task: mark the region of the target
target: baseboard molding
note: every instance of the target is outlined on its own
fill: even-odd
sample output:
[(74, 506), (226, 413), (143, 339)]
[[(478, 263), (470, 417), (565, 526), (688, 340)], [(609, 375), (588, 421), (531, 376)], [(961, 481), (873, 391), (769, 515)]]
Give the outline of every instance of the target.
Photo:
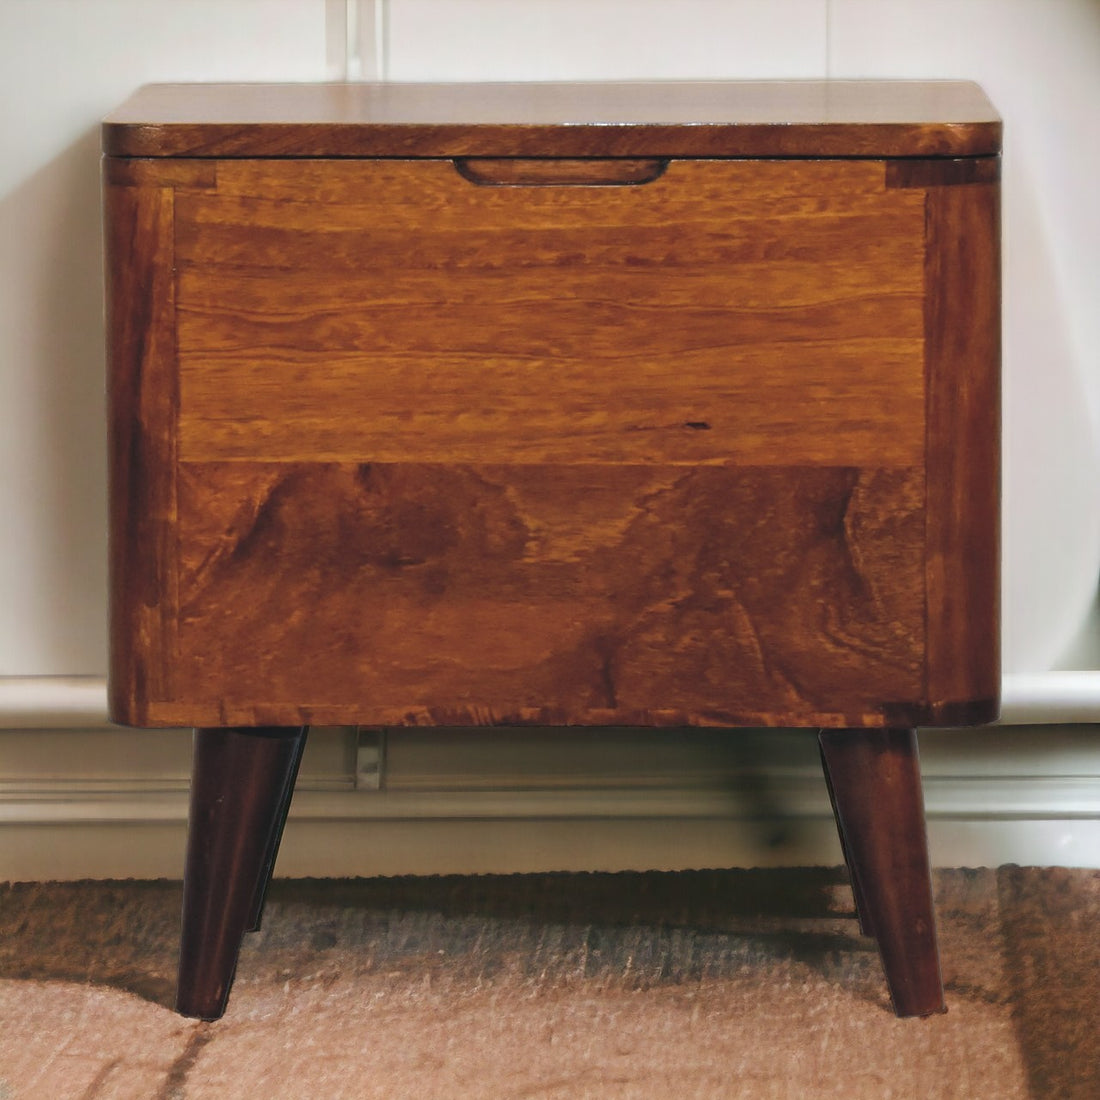
[[(0, 728), (64, 729), (69, 728), (108, 728), (106, 679), (95, 676), (34, 676), (30, 677), (0, 677)], [(1100, 724), (1100, 670), (1079, 670), (1005, 675), (1002, 682), (1002, 706), (1001, 725), (1088, 723)]]
[[(585, 731), (411, 730), (390, 733), (383, 791), (355, 790), (354, 739), (349, 730), (329, 729), (312, 733), (277, 873), (304, 876), (835, 864), (841, 860), (812, 736), (803, 731)], [(190, 732), (107, 729), (0, 730), (0, 881), (179, 876), (185, 843)], [(1100, 867), (1100, 730), (1089, 725), (922, 732), (921, 749), (933, 861), (941, 865), (985, 866), (1006, 863)]]
[(0, 729), (65, 729), (70, 728), (105, 729), (110, 727), (107, 717), (107, 685), (104, 677), (88, 676), (30, 676), (26, 677), (0, 677)]

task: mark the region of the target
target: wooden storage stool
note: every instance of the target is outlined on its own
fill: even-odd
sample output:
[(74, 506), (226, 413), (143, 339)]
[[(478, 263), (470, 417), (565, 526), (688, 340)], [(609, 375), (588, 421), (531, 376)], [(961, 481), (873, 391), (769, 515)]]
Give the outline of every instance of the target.
[(878, 940), (896, 1012), (927, 1015), (943, 1009), (914, 727), (990, 722), (998, 712), (999, 118), (976, 86), (955, 82), (778, 82), (658, 84), (150, 86), (104, 123), (110, 406), (112, 718), (127, 725), (197, 727), (178, 1010), (211, 1019), (223, 1013), (242, 934), (258, 921), (308, 725), (816, 726), (862, 924)]

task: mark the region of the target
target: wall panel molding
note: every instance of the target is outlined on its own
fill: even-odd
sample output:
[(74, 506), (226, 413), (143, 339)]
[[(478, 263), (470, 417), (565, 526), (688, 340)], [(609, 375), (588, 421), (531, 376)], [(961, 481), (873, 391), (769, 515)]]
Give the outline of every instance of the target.
[[(105, 678), (90, 676), (38, 676), (34, 677), (0, 677), (0, 730), (16, 728), (59, 729), (82, 728), (86, 729), (113, 728), (107, 721), (107, 691)], [(1079, 723), (1100, 723), (1100, 671), (1089, 670), (1006, 675), (1002, 682), (1002, 725), (1033, 725)]]
[[(332, 727), (315, 731), (307, 750), (277, 873), (290, 876), (331, 875), (835, 864), (840, 858), (812, 735), (804, 731), (522, 731), (519, 737), (491, 729), (389, 731), (382, 791), (356, 790), (354, 731)], [(122, 877), (179, 877), (185, 838), (191, 739), (189, 730), (142, 731), (110, 726), (96, 701), (103, 681), (44, 678), (54, 683), (0, 681), (4, 720), (0, 733), (0, 881)], [(1094, 725), (1022, 725), (921, 732), (921, 750), (933, 860), (941, 865), (998, 865), (1004, 862), (1100, 866), (1100, 737)]]

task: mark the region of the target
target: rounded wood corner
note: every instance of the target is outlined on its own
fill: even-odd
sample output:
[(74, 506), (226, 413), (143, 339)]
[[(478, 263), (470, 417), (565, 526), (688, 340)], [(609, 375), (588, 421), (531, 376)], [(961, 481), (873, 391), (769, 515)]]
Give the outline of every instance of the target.
[(1000, 715), (1000, 699), (999, 695), (960, 700), (929, 701), (890, 704), (882, 708), (884, 725), (905, 728), (940, 728), (988, 725), (997, 721)]
[(114, 725), (132, 728), (147, 728), (155, 724), (149, 721), (148, 709), (146, 705), (130, 698), (116, 695), (109, 686), (107, 720)]
[(996, 722), (1000, 716), (1000, 696), (995, 696), (981, 698), (938, 702), (931, 705), (931, 720), (924, 725), (942, 727), (987, 725)]

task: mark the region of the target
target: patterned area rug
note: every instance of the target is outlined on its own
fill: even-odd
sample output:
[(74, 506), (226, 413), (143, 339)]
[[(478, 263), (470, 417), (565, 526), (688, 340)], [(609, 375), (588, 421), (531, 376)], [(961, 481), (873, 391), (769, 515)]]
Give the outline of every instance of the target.
[(948, 1014), (898, 1022), (891, 1013), (874, 945), (858, 935), (842, 871), (825, 869), (278, 882), (272, 888), (262, 930), (247, 938), (227, 1016), (212, 1025), (181, 1019), (171, 1012), (181, 888), (167, 881), (0, 885), (0, 1100), (254, 1097), (275, 1098), (722, 1098), (1089, 1098), (1100, 1097), (1100, 871), (1013, 868), (942, 871), (935, 876)]

